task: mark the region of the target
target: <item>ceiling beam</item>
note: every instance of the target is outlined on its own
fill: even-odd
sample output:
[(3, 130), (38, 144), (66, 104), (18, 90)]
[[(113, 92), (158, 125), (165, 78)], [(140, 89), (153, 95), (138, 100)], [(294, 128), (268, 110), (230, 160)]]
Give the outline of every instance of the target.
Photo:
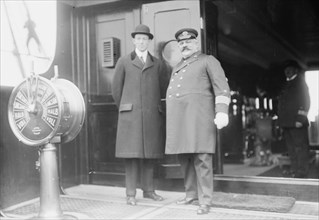
[(219, 36), (218, 41), (219, 53), (228, 54), (229, 54), (234, 57), (240, 61), (243, 60), (249, 63), (251, 63), (259, 66), (265, 69), (269, 67), (270, 63), (263, 57), (254, 50), (248, 47), (245, 47), (242, 43), (229, 38), (228, 36), (219, 33), (218, 38)]
[(280, 46), (290, 54), (292, 59), (294, 59), (298, 61), (303, 67), (307, 66), (305, 61), (300, 54), (302, 54), (301, 52), (284, 38), (267, 23), (263, 22), (250, 11), (246, 9), (240, 5), (237, 5), (240, 10), (238, 11), (244, 14), (258, 29), (263, 30), (272, 37), (274, 41), (278, 42)]
[[(235, 1), (214, 1), (220, 11), (219, 15), (228, 17), (219, 17), (221, 23), (219, 28), (221, 33), (225, 32), (224, 28), (225, 25), (229, 29), (228, 32), (232, 34), (233, 38), (237, 38), (239, 36), (235, 33), (231, 33), (231, 25), (234, 25), (233, 20), (240, 24), (245, 28), (249, 27), (254, 34), (260, 34), (259, 39), (265, 41), (263, 47), (272, 46), (278, 54), (285, 54), (286, 58), (280, 56), (277, 58), (284, 59), (288, 58), (298, 60), (302, 66), (305, 67), (305, 60), (300, 56), (301, 52), (299, 51), (278, 33), (268, 24), (260, 20), (257, 16), (253, 15), (253, 11), (247, 10), (243, 7), (246, 5), (235, 4)], [(254, 61), (259, 61), (255, 64), (261, 64), (265, 65), (265, 62), (260, 61), (263, 59), (270, 62), (277, 57), (270, 57), (274, 54), (267, 54), (261, 55), (263, 51), (261, 51), (260, 55), (263, 56)], [(247, 48), (237, 48), (240, 50), (247, 51)], [(227, 20), (228, 24), (223, 24), (224, 20)], [(237, 40), (239, 45), (242, 41)], [(255, 50), (261, 50), (256, 47)], [(250, 43), (251, 42), (246, 42), (246, 45)], [(253, 49), (249, 51), (254, 52)], [(249, 56), (248, 53), (244, 55)], [(249, 57), (255, 57), (254, 55)], [(223, 45), (226, 47), (228, 45)], [(224, 36), (227, 38), (227, 35)]]

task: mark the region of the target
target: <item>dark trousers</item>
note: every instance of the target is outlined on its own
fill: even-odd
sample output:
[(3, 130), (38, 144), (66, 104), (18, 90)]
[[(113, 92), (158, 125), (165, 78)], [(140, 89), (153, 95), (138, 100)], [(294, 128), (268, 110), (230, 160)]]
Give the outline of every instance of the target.
[(179, 154), (178, 157), (181, 167), (184, 178), (184, 184), (187, 198), (198, 198), (200, 204), (211, 205), (213, 193), (213, 166), (212, 162), (213, 154), (199, 153), (193, 154)]
[(128, 158), (126, 159), (125, 159), (126, 191), (126, 195), (129, 196), (135, 196), (136, 194), (136, 189), (140, 178), (141, 182), (141, 187), (144, 192), (150, 192), (154, 191), (153, 176), (154, 159), (142, 159), (132, 158)]
[(301, 128), (285, 128), (283, 129), (283, 133), (291, 163), (291, 171), (295, 173), (297, 176), (304, 177), (308, 174), (309, 168), (309, 155), (308, 148), (309, 144), (308, 135), (308, 129), (307, 127), (303, 127)]

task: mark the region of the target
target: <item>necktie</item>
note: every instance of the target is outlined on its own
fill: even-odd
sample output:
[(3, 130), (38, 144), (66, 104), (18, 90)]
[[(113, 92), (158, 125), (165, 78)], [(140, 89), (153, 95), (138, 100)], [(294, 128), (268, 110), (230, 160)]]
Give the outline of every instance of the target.
[(141, 55), (140, 59), (143, 65), (145, 65), (145, 63), (143, 57)]

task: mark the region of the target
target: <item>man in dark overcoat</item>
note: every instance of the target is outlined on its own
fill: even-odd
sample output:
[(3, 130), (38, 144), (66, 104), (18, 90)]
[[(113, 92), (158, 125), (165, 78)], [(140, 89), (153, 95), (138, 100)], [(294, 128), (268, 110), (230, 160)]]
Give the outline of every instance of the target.
[(135, 32), (131, 33), (135, 50), (129, 54), (119, 59), (116, 65), (112, 88), (112, 94), (119, 111), (116, 144), (116, 157), (121, 158), (125, 158), (126, 188), (127, 204), (132, 205), (136, 205), (136, 191), (139, 174), (141, 175), (141, 186), (144, 198), (148, 198), (159, 201), (164, 199), (154, 192), (153, 175), (154, 159), (162, 158), (164, 154), (165, 139), (164, 132), (164, 113), (161, 104), (161, 96), (165, 97), (165, 74), (162, 70), (160, 61), (149, 53), (147, 49), (149, 44), (153, 37), (149, 29), (146, 25), (141, 24), (136, 27)]
[(284, 65), (284, 72), (287, 80), (280, 96), (279, 95), (278, 114), (278, 122), (283, 131), (283, 135), (290, 159), (290, 173), (292, 177), (304, 178), (307, 177), (309, 166), (308, 149), (309, 145), (308, 134), (308, 130), (309, 122), (307, 116), (310, 106), (310, 98), (308, 88), (303, 75), (302, 69), (296, 61), (292, 60), (287, 60)]
[(177, 202), (179, 204), (190, 204), (196, 202), (200, 204), (197, 214), (208, 214), (212, 200), (213, 188), (213, 169), (212, 158), (215, 151), (216, 139), (216, 125), (219, 130), (227, 125), (229, 120), (228, 115), (228, 109), (230, 101), (230, 90), (223, 70), (218, 60), (212, 56), (201, 53), (199, 48), (198, 33), (195, 29), (189, 28), (185, 28), (176, 32), (175, 37), (178, 42), (178, 46), (182, 54), (182, 60), (173, 69), (166, 96), (167, 111), (166, 118), (167, 128), (166, 145), (165, 154), (178, 154), (178, 158), (181, 166), (184, 177), (184, 183), (186, 194), (185, 198)]

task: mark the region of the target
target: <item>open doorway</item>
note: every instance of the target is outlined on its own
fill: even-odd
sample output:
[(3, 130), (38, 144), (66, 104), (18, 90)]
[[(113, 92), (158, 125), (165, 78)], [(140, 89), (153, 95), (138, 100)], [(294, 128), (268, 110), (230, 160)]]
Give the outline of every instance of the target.
[(310, 147), (319, 150), (319, 100), (319, 90), (318, 86), (319, 78), (319, 70), (309, 70), (311, 71), (306, 71), (305, 75), (305, 79), (309, 89), (310, 99), (310, 108), (308, 114), (308, 119), (310, 124), (309, 129), (309, 143)]

